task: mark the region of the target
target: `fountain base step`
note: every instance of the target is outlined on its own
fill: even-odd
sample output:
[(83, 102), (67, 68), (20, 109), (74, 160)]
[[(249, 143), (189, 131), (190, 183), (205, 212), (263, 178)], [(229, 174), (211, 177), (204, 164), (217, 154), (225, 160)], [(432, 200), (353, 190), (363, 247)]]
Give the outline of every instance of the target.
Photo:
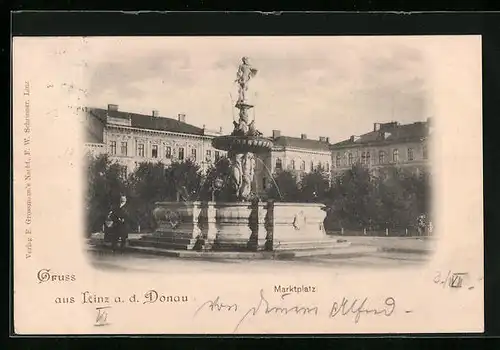
[[(297, 258), (319, 257), (329, 259), (346, 259), (360, 257), (376, 253), (377, 247), (365, 247), (357, 246), (341, 248), (308, 249), (293, 251), (294, 250), (280, 251), (260, 251), (256, 252), (246, 251), (210, 251), (166, 249), (156, 247), (138, 246), (131, 244), (125, 248), (125, 252), (129, 253), (153, 255), (167, 257), (210, 260), (211, 259), (227, 259), (250, 260), (260, 259), (263, 260), (287, 260)], [(89, 245), (88, 251), (97, 254), (112, 254), (111, 246), (102, 245)]]
[(133, 247), (144, 247), (164, 249), (183, 250), (191, 250), (195, 249), (196, 244), (196, 240), (192, 240), (187, 242), (180, 242), (172, 241), (168, 242), (150, 239), (145, 240), (130, 241), (129, 245)]
[[(178, 237), (166, 237), (150, 235), (144, 236), (137, 240), (130, 240), (129, 245), (135, 247), (148, 247), (161, 249), (180, 250), (199, 250), (203, 249), (217, 251), (239, 251), (237, 252), (271, 250), (271, 244), (262, 239), (250, 241), (248, 240), (216, 240), (212, 242), (199, 241), (197, 245), (198, 239)], [(333, 239), (322, 239), (324, 240), (298, 241), (282, 241), (272, 243), (272, 251), (299, 251), (344, 248), (349, 247), (351, 243), (345, 240)]]
[(327, 240), (307, 241), (291, 241), (273, 242), (273, 251), (300, 250), (328, 249), (331, 248), (342, 248), (349, 247), (351, 243), (347, 241), (343, 240), (339, 240), (331, 239)]

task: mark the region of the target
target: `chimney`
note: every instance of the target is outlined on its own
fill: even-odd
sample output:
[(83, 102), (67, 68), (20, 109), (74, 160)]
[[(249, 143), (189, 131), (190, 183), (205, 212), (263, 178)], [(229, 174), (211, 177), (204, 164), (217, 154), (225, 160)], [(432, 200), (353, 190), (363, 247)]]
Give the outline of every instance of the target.
[(384, 123), (380, 124), (380, 128), (381, 130), (385, 130), (392, 129), (398, 126), (398, 122), (387, 122), (389, 123)]
[(330, 138), (328, 137), (326, 137), (325, 140), (326, 143), (330, 143)]
[(301, 139), (307, 139), (307, 135), (305, 134), (301, 134)]
[(223, 131), (223, 130), (222, 126), (220, 126), (219, 131), (221, 134)]
[(153, 110), (152, 112), (152, 116), (155, 117), (159, 117), (159, 111), (157, 110)]
[(272, 136), (273, 138), (277, 138), (280, 137), (281, 133), (280, 135), (280, 130), (272, 130)]
[(114, 104), (108, 104), (108, 111), (118, 111), (118, 105)]
[(184, 114), (178, 114), (178, 121), (185, 123), (186, 121), (186, 115)]
[(377, 131), (380, 130), (380, 123), (374, 123), (374, 127), (373, 131)]

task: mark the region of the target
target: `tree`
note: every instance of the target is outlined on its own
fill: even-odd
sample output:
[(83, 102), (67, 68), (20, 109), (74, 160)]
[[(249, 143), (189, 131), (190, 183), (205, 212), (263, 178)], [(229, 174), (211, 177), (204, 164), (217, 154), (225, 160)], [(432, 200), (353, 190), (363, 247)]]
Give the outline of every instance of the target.
[(300, 192), (295, 173), (293, 171), (285, 170), (274, 174), (273, 179), (269, 185), (266, 192), (268, 198), (278, 201), (291, 202), (298, 201)]
[(140, 225), (141, 229), (155, 229), (157, 224), (153, 216), (153, 211), (157, 202), (166, 201), (185, 200), (183, 201), (195, 200), (200, 190), (202, 178), (199, 166), (189, 160), (181, 162), (175, 162), (168, 166), (160, 162), (156, 163), (146, 162), (141, 163), (131, 175), (129, 179), (132, 194), (130, 204), (135, 214), (136, 222)]
[(429, 190), (427, 174), (422, 177), (412, 172), (411, 169), (406, 169), (391, 167), (381, 171), (379, 177), (377, 178), (378, 196), (380, 204), (379, 209), (380, 217), (379, 221), (385, 223), (387, 227), (403, 229), (414, 226), (419, 215), (428, 211), (427, 207)]
[(85, 160), (87, 166), (86, 173), (86, 197), (85, 195), (86, 209), (85, 217), (86, 223), (86, 235), (100, 230), (108, 213), (111, 206), (119, 201), (120, 194), (126, 194), (128, 190), (128, 185), (123, 172), (123, 166), (110, 161), (107, 155), (92, 156), (88, 154)]
[(226, 157), (221, 157), (216, 163), (211, 165), (205, 174), (200, 197), (201, 200), (209, 201), (212, 200), (212, 193), (216, 201), (228, 202), (236, 200), (236, 195), (232, 189), (232, 185), (230, 176), (231, 172), (230, 167), (230, 160)]
[(198, 199), (203, 185), (203, 178), (200, 167), (196, 163), (189, 159), (181, 162), (173, 162), (166, 170), (165, 174), (167, 183), (166, 194), (168, 200), (173, 200), (192, 201)]
[(352, 228), (360, 228), (372, 225), (378, 209), (376, 199), (376, 188), (372, 180), (372, 175), (369, 170), (359, 164), (355, 164), (352, 168), (346, 171), (338, 177), (327, 194), (327, 203), (329, 208), (326, 226), (336, 226)]
[(152, 214), (156, 202), (168, 200), (168, 186), (165, 165), (160, 162), (157, 163), (145, 162), (139, 164), (135, 171), (130, 175), (129, 180), (131, 191), (130, 206), (135, 215), (136, 223), (145, 229), (154, 229), (156, 224)]
[(330, 187), (330, 182), (326, 174), (322, 170), (317, 168), (312, 172), (304, 175), (299, 183), (300, 192), (299, 196), (301, 201), (310, 202), (323, 202), (326, 198), (327, 192)]

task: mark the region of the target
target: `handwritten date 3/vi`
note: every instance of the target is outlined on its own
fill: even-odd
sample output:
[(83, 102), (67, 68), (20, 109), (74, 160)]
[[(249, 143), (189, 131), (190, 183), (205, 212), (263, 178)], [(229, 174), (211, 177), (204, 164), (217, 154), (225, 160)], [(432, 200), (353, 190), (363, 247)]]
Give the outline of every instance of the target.
[[(280, 301), (273, 306), (266, 298), (263, 290), (261, 290), (259, 299), (256, 305), (246, 310), (242, 310), (238, 304), (223, 302), (220, 297), (205, 302), (195, 311), (195, 316), (203, 311), (212, 312), (229, 312), (236, 313), (241, 316), (235, 327), (234, 331), (237, 331), (244, 321), (251, 317), (261, 315), (296, 316), (294, 315), (315, 317), (320, 315), (320, 310), (318, 306), (312, 305), (301, 305), (297, 304), (285, 305), (286, 298), (289, 294), (283, 294)], [(362, 316), (382, 316), (389, 317), (394, 313), (396, 305), (395, 299), (392, 297), (385, 298), (384, 302), (378, 306), (371, 306), (372, 302), (367, 297), (363, 299), (344, 297), (340, 300), (333, 301), (326, 316), (330, 319), (341, 317), (351, 317), (356, 325), (360, 320)]]

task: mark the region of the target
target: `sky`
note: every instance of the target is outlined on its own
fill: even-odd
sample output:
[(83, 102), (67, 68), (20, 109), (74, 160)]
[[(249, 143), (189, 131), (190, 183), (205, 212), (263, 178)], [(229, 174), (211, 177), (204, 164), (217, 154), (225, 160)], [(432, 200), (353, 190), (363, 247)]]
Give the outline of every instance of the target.
[(231, 132), (237, 86), (233, 83), (242, 56), (248, 56), (252, 65), (259, 70), (257, 76), (250, 81), (248, 95), (253, 104), (257, 128), (268, 136), (275, 128), (283, 135), (300, 137), (303, 132), (308, 138), (329, 137), (332, 143), (373, 130), (373, 123), (393, 121), (408, 123), (425, 120), (431, 116), (428, 109), (429, 87), (429, 68), (422, 42), (408, 37), (144, 37), (84, 38), (85, 81), (88, 88), (88, 106), (106, 108), (107, 104), (117, 104), (122, 111), (151, 114), (153, 109), (158, 110), (161, 116), (174, 117), (180, 113), (186, 114), (186, 121), (192, 125)]

